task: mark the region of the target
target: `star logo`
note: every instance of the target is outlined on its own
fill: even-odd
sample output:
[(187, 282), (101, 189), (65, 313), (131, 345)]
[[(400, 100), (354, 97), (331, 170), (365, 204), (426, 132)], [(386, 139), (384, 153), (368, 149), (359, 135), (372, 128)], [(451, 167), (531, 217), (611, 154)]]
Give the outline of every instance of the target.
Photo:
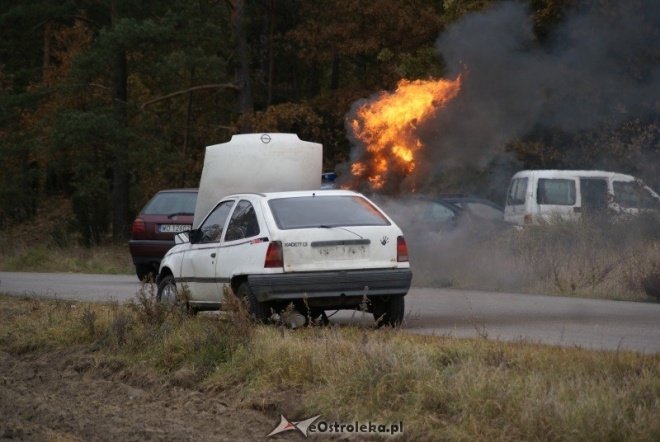
[(280, 423), (265, 437), (270, 437), (275, 435), (281, 433), (288, 431), (293, 431), (297, 430), (301, 432), (305, 437), (308, 437), (308, 429), (315, 421), (319, 419), (321, 415), (318, 415), (305, 420), (299, 421), (290, 421), (281, 414), (281, 418)]

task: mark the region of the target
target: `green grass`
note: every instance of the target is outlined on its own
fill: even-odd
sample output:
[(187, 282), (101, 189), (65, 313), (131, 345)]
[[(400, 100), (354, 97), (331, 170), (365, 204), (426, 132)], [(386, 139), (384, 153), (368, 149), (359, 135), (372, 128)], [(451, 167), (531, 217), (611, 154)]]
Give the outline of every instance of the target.
[(71, 347), (94, 352), (98, 365), (105, 360), (121, 361), (115, 366), (133, 368), (132, 372), (146, 373), (190, 387), (222, 393), (234, 406), (264, 410), (275, 415), (283, 414), (293, 419), (322, 414), (323, 418), (349, 422), (359, 419), (386, 423), (404, 421), (406, 439), (417, 440), (660, 440), (660, 355), (647, 355), (624, 351), (608, 352), (482, 340), (410, 335), (400, 330), (351, 327), (311, 327), (294, 331), (276, 326), (253, 325), (238, 314), (189, 317), (177, 311), (166, 311), (153, 302), (153, 293), (145, 293), (131, 306), (87, 304), (0, 297), (0, 350), (16, 354), (47, 352)]
[(75, 246), (62, 247), (42, 245), (29, 246), (21, 245), (11, 247), (5, 245), (0, 253), (0, 271), (53, 272), (94, 273), (107, 274), (131, 274), (135, 271), (127, 245), (107, 245), (90, 248)]

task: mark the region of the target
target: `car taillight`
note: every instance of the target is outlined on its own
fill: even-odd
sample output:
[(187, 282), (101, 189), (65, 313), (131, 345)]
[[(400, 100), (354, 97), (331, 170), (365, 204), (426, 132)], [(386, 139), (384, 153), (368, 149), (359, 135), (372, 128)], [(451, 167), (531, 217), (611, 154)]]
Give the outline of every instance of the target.
[(407, 245), (403, 236), (398, 236), (397, 239), (397, 262), (407, 262), (409, 261)]
[(269, 244), (267, 251), (265, 261), (264, 268), (278, 268), (283, 267), (283, 260), (282, 243), (279, 241), (274, 241)]
[(133, 223), (132, 226), (132, 234), (134, 235), (142, 233), (145, 233), (145, 225), (144, 221), (140, 218), (136, 218)]

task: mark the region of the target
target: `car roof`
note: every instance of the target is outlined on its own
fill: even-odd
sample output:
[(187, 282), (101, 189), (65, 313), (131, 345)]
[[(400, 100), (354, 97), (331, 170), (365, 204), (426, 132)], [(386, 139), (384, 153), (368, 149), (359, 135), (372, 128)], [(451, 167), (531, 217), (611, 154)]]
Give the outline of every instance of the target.
[(174, 188), (172, 189), (166, 189), (158, 191), (157, 193), (165, 193), (184, 192), (196, 193), (198, 192), (198, 188)]
[(332, 189), (326, 190), (312, 189), (314, 190), (292, 191), (257, 193), (247, 193), (228, 195), (222, 199), (233, 198), (239, 198), (245, 196), (258, 196), (267, 199), (286, 198), (290, 198), (314, 196), (363, 196), (356, 192), (348, 190), (340, 190)]
[(473, 196), (452, 196), (448, 197), (442, 196), (437, 196), (438, 199), (452, 203), (468, 203), (470, 202), (475, 203), (479, 203), (493, 207), (502, 210), (501, 206), (494, 202), (485, 198)]
[(423, 194), (416, 194), (412, 196), (412, 199), (416, 201), (420, 201), (428, 203), (436, 203), (449, 208), (451, 210), (457, 212), (462, 212), (464, 209), (449, 201), (443, 198), (440, 198), (436, 196), (427, 195)]
[(577, 178), (581, 177), (594, 178), (606, 178), (624, 181), (632, 181), (636, 178), (631, 175), (608, 171), (596, 170), (569, 170), (565, 169), (559, 170), (541, 169), (543, 170), (523, 170), (516, 173), (512, 178), (522, 178), (531, 176), (535, 176), (541, 178)]

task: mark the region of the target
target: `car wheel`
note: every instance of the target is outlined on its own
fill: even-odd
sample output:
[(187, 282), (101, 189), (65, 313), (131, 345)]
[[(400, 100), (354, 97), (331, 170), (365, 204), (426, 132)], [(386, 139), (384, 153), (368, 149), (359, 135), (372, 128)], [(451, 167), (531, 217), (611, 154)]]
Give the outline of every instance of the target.
[(377, 298), (373, 300), (373, 312), (374, 318), (377, 322), (377, 326), (381, 326), (388, 325), (386, 326), (396, 327), (401, 325), (403, 321), (405, 312), (405, 301), (403, 295), (392, 295), (387, 299), (383, 299)]
[(237, 295), (240, 300), (244, 302), (247, 307), (251, 317), (260, 322), (266, 322), (269, 316), (267, 305), (258, 301), (249, 286), (247, 282), (243, 282), (239, 287)]
[(161, 281), (158, 286), (157, 297), (158, 302), (162, 303), (167, 305), (174, 306), (180, 303), (181, 301), (178, 296), (178, 292), (174, 278), (172, 275), (166, 275)]
[(136, 274), (139, 280), (144, 282), (153, 281), (154, 275), (153, 266), (146, 264), (136, 264), (135, 266)]

